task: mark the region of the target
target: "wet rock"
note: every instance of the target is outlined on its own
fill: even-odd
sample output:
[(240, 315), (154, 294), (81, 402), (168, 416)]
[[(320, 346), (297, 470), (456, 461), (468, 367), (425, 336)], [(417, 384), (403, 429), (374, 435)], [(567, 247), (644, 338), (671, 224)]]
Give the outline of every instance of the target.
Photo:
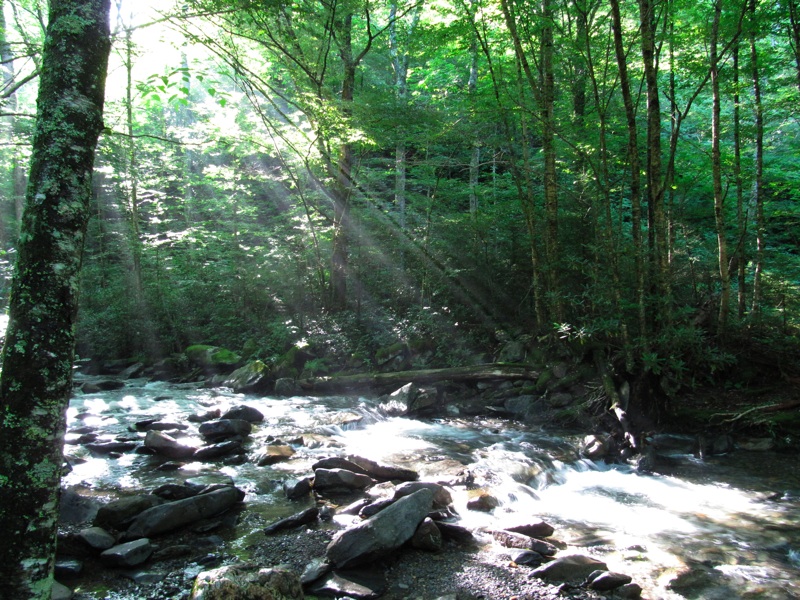
[(221, 412), (218, 408), (201, 414), (194, 414), (187, 417), (188, 421), (196, 423), (201, 423), (218, 419), (220, 418)]
[(302, 600), (304, 596), (299, 577), (290, 571), (279, 568), (260, 568), (256, 565), (231, 565), (200, 573), (197, 577), (189, 600)]
[(574, 398), (571, 393), (565, 392), (557, 392), (550, 395), (546, 397), (546, 401), (549, 406), (553, 408), (563, 408), (573, 404)]
[(262, 455), (258, 458), (257, 463), (258, 466), (266, 466), (276, 464), (290, 459), (295, 454), (295, 450), (291, 446), (283, 444), (268, 445)]
[(471, 531), (463, 526), (452, 523), (442, 522), (437, 522), (437, 527), (441, 533), (444, 539), (451, 540), (459, 544), (471, 544), (475, 542), (475, 538)]
[(291, 500), (296, 500), (304, 497), (310, 494), (312, 487), (310, 478), (304, 478), (302, 479), (290, 479), (283, 482), (283, 489), (286, 497)]
[(375, 480), (368, 476), (343, 469), (324, 469), (320, 468), (315, 470), (314, 489), (318, 491), (345, 491), (362, 490), (375, 484)]
[(120, 499), (109, 503), (99, 508), (94, 524), (102, 527), (106, 526), (112, 529), (123, 529), (127, 522), (144, 511), (164, 503), (163, 499), (153, 495), (139, 495)]
[(145, 447), (152, 449), (158, 454), (173, 459), (177, 459), (192, 458), (196, 451), (196, 448), (182, 444), (171, 436), (161, 431), (152, 430), (147, 432), (144, 443)]
[(236, 454), (241, 454), (244, 450), (241, 442), (231, 440), (210, 445), (197, 449), (192, 458), (198, 461), (206, 461), (213, 460)]
[(598, 591), (610, 591), (632, 582), (632, 578), (624, 574), (606, 571), (594, 571), (587, 579), (589, 588)]
[(56, 581), (54, 581), (51, 592), (51, 600), (70, 600), (73, 596), (73, 592), (71, 589)]
[(114, 537), (107, 531), (100, 527), (95, 526), (81, 530), (78, 534), (78, 538), (84, 542), (88, 546), (93, 549), (102, 551), (110, 548), (114, 546), (116, 541)]
[(350, 463), (354, 464), (363, 469), (364, 473), (377, 480), (382, 481), (415, 481), (419, 479), (419, 475), (415, 470), (389, 465), (384, 465), (363, 457), (355, 455), (350, 455), (346, 458)]
[(601, 561), (585, 555), (569, 555), (558, 558), (535, 569), (531, 572), (530, 577), (539, 578), (549, 582), (583, 582), (593, 571), (600, 570), (607, 570), (606, 564)]
[(537, 552), (529, 550), (516, 550), (511, 553), (511, 558), (513, 562), (519, 565), (534, 566), (540, 566), (544, 561), (544, 557)]
[(127, 452), (136, 449), (139, 444), (138, 442), (130, 441), (110, 441), (108, 442), (91, 442), (83, 445), (93, 454), (98, 455), (108, 455)]
[(635, 583), (629, 583), (617, 589), (615, 592), (616, 597), (626, 599), (630, 599), (635, 600), (641, 598), (642, 590), (641, 586)]
[(395, 491), (394, 498), (398, 499), (423, 489), (429, 489), (433, 494), (433, 508), (446, 508), (452, 504), (452, 497), (449, 491), (443, 486), (439, 484), (430, 482), (406, 482), (397, 486)]
[(203, 422), (199, 427), (199, 434), (210, 441), (215, 442), (238, 436), (246, 437), (250, 435), (252, 428), (251, 424), (247, 421), (240, 419), (221, 419), (214, 421)]
[(414, 534), (418, 526), (432, 508), (434, 492), (430, 489), (422, 488), (409, 495), (399, 499), (389, 507), (370, 518), (337, 534), (327, 547), (326, 556), (337, 568), (344, 568), (365, 563), (390, 553), (410, 539)]
[(381, 398), (380, 409), (389, 416), (406, 416), (431, 412), (438, 407), (438, 391), (432, 387), (420, 387), (413, 383), (409, 383), (389, 394)]
[(591, 460), (598, 460), (604, 458), (609, 454), (612, 444), (612, 442), (609, 436), (591, 435), (586, 435), (583, 440), (580, 451), (582, 455)]
[(333, 596), (337, 598), (350, 598), (356, 600), (372, 600), (380, 597), (385, 591), (387, 584), (383, 571), (375, 569), (365, 570), (356, 570), (337, 571), (330, 573), (308, 586), (308, 592), (313, 595), (326, 596)]
[(191, 486), (180, 484), (165, 484), (153, 490), (152, 494), (160, 497), (167, 501), (171, 501), (180, 500), (194, 496), (198, 494), (198, 490)]
[(54, 568), (54, 573), (56, 577), (65, 579), (74, 577), (80, 574), (83, 568), (83, 561), (76, 559), (61, 558), (56, 560)]
[(544, 556), (552, 556), (557, 552), (557, 548), (551, 544), (542, 540), (536, 539), (523, 534), (502, 530), (491, 531), (493, 538), (499, 542), (502, 546), (509, 548), (525, 549), (534, 551)]
[(504, 530), (529, 536), (535, 538), (546, 538), (552, 536), (555, 530), (551, 525), (543, 521), (512, 525), (502, 527)]
[(182, 431), (188, 429), (188, 425), (182, 423), (167, 421), (162, 421), (154, 419), (149, 419), (136, 422), (134, 426), (137, 431), (159, 431), (180, 430)]
[(123, 381), (113, 380), (101, 380), (103, 381), (91, 382), (86, 382), (81, 386), (81, 390), (84, 394), (99, 393), (97, 392), (117, 390), (123, 388), (125, 385)]
[(303, 525), (309, 524), (317, 521), (319, 514), (319, 509), (315, 506), (275, 522), (264, 528), (264, 533), (268, 535), (287, 529), (294, 528)]
[(418, 527), (411, 539), (411, 545), (415, 548), (428, 551), (437, 552), (442, 549), (442, 535), (435, 522), (431, 519), (426, 517)]
[(149, 558), (154, 549), (148, 538), (142, 538), (133, 541), (117, 545), (101, 553), (100, 558), (103, 563), (108, 566), (119, 567), (130, 567), (135, 566), (144, 562)]
[(75, 524), (89, 522), (96, 518), (100, 506), (98, 502), (80, 494), (73, 489), (66, 489), (62, 488), (59, 506), (59, 522), (63, 524)]
[(135, 517), (125, 534), (125, 539), (136, 539), (164, 533), (219, 514), (227, 510), (242, 499), (242, 493), (234, 487), (225, 486), (218, 489), (189, 498), (172, 502), (151, 508), (141, 513)]
[(394, 498), (385, 498), (368, 504), (360, 509), (357, 514), (362, 518), (368, 518), (383, 510), (395, 502)]
[(295, 379), (288, 377), (281, 377), (276, 380), (274, 391), (277, 396), (288, 397), (293, 396), (299, 393), (300, 389)]
[(330, 571), (332, 567), (328, 561), (324, 558), (315, 558), (309, 563), (305, 567), (301, 576), (301, 582), (305, 585), (315, 581)]
[(494, 496), (484, 490), (478, 490), (475, 494), (470, 497), (467, 503), (467, 509), (485, 512), (490, 512), (499, 506), (499, 500)]
[(258, 409), (245, 405), (240, 405), (235, 407), (234, 407), (224, 413), (221, 418), (224, 419), (233, 419), (244, 420), (253, 423), (260, 423), (264, 421), (264, 415)]
[(193, 546), (186, 544), (174, 544), (156, 550), (151, 557), (155, 561), (171, 560), (177, 558), (191, 556), (195, 551)]
[(267, 391), (271, 388), (273, 378), (267, 365), (259, 360), (254, 360), (235, 370), (221, 381), (221, 385), (232, 388), (234, 393), (262, 393)]

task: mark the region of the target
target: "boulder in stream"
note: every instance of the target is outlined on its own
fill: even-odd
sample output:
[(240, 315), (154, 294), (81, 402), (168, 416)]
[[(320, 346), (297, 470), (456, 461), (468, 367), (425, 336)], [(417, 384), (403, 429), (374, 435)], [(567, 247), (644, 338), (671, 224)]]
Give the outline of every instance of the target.
[(542, 579), (549, 582), (582, 582), (593, 572), (598, 570), (606, 571), (607, 567), (606, 563), (591, 557), (583, 555), (566, 555), (558, 558), (535, 569), (530, 573), (530, 577), (534, 577)]
[(420, 524), (430, 511), (433, 504), (434, 492), (426, 488), (422, 488), (409, 495), (401, 498), (374, 516), (354, 526), (338, 533), (327, 547), (326, 554), (329, 561), (338, 568), (345, 568), (366, 563), (386, 555), (398, 548), (412, 537)]
[(324, 491), (333, 492), (340, 491), (349, 492), (355, 490), (362, 490), (375, 484), (377, 482), (369, 476), (343, 469), (327, 469), (319, 468), (315, 470), (314, 489), (318, 491)]
[(156, 506), (144, 511), (134, 518), (124, 535), (125, 539), (135, 539), (164, 533), (221, 513), (229, 509), (243, 498), (242, 492), (234, 487), (224, 486), (218, 489), (192, 497)]
[(263, 568), (250, 564), (231, 565), (200, 573), (196, 579), (189, 600), (227, 600), (238, 599), (261, 600), (302, 600), (304, 596), (299, 577), (293, 572), (279, 568)]
[(212, 442), (216, 442), (220, 441), (238, 436), (245, 437), (250, 435), (252, 428), (251, 423), (242, 419), (220, 419), (213, 421), (208, 421), (201, 424), (198, 429), (201, 436)]
[(136, 540), (114, 546), (102, 552), (100, 556), (101, 561), (108, 566), (121, 567), (130, 567), (138, 565), (147, 560), (153, 552), (154, 549), (148, 538), (142, 538)]
[(191, 458), (196, 453), (196, 448), (182, 444), (177, 440), (171, 436), (161, 431), (155, 430), (151, 430), (146, 433), (144, 446), (153, 450), (158, 454), (173, 459)]

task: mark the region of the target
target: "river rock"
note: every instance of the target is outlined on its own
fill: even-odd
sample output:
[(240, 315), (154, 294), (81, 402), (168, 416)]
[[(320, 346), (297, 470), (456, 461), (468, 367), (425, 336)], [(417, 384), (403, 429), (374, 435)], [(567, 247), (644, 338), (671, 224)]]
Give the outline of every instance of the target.
[(249, 393), (260, 394), (268, 391), (272, 385), (273, 378), (267, 365), (259, 360), (254, 360), (235, 370), (227, 376), (222, 378), (221, 385), (226, 387), (230, 387), (234, 393)]
[(126, 539), (133, 539), (160, 534), (224, 512), (242, 499), (243, 495), (237, 488), (225, 486), (219, 489), (188, 498), (153, 507), (139, 514), (133, 521), (124, 534)]
[(331, 566), (327, 559), (320, 557), (318, 557), (311, 560), (304, 569), (300, 579), (303, 585), (306, 585), (320, 578), (331, 570)]
[(156, 507), (164, 503), (163, 499), (153, 495), (147, 494), (128, 497), (117, 500), (100, 507), (94, 521), (95, 525), (101, 526), (107, 526), (113, 529), (123, 529), (126, 523), (139, 514), (151, 508)]
[(299, 577), (290, 571), (279, 568), (260, 568), (256, 565), (246, 564), (244, 565), (231, 565), (198, 574), (191, 592), (190, 600), (232, 600), (236, 599), (259, 600), (302, 600), (304, 596)]
[(152, 419), (148, 419), (146, 420), (135, 422), (135, 429), (138, 431), (162, 431), (179, 430), (183, 431), (188, 429), (188, 425), (183, 423), (168, 421), (163, 421)]
[(218, 408), (204, 413), (197, 414), (193, 414), (187, 417), (188, 421), (196, 423), (201, 423), (218, 419), (220, 418), (221, 412)]
[(446, 508), (452, 504), (452, 497), (449, 491), (443, 486), (437, 483), (429, 482), (407, 482), (401, 484), (396, 487), (394, 497), (396, 499), (412, 494), (421, 489), (429, 489), (433, 494), (433, 509)]
[(110, 441), (106, 442), (91, 442), (83, 445), (93, 454), (100, 455), (107, 455), (115, 453), (121, 453), (136, 449), (139, 445), (139, 442), (129, 441)]
[(110, 548), (115, 545), (115, 538), (109, 532), (102, 528), (97, 526), (82, 529), (78, 534), (78, 538), (91, 548), (102, 551)]
[(258, 409), (245, 405), (240, 405), (230, 409), (223, 414), (221, 418), (224, 419), (238, 419), (247, 421), (251, 423), (260, 423), (264, 421), (264, 415)]
[(595, 571), (588, 576), (588, 588), (598, 591), (610, 591), (632, 582), (632, 577), (624, 574), (606, 571)]
[(243, 452), (243, 445), (238, 441), (228, 440), (197, 449), (192, 459), (199, 461), (206, 461), (213, 460), (235, 454), (239, 454)]
[(366, 458), (355, 455), (348, 455), (347, 460), (352, 463), (363, 469), (364, 473), (377, 480), (382, 481), (415, 481), (419, 479), (419, 473), (411, 469), (389, 465), (381, 464)]
[(510, 525), (502, 527), (504, 530), (525, 535), (531, 537), (540, 539), (549, 537), (553, 535), (555, 531), (554, 527), (543, 521)]
[(152, 494), (160, 497), (167, 501), (181, 500), (187, 498), (197, 495), (199, 491), (193, 487), (183, 484), (175, 484), (171, 483), (160, 486), (152, 491)]
[(356, 600), (371, 600), (379, 598), (384, 592), (387, 586), (386, 576), (382, 570), (374, 569), (365, 570), (359, 569), (357, 570), (338, 571), (329, 573), (308, 586), (308, 592), (316, 596), (343, 598), (350, 598)]
[(569, 555), (558, 558), (535, 569), (530, 573), (530, 577), (534, 577), (542, 579), (549, 582), (583, 582), (593, 571), (600, 570), (607, 570), (607, 565), (603, 562), (588, 556), (582, 555)]
[(615, 590), (615, 595), (617, 598), (637, 600), (637, 599), (641, 598), (642, 590), (641, 586), (635, 583), (628, 583)]
[(300, 392), (299, 386), (296, 380), (290, 377), (280, 377), (275, 382), (274, 392), (277, 396), (288, 397), (293, 396)]
[(502, 530), (492, 530), (493, 538), (505, 547), (510, 548), (525, 549), (534, 551), (544, 556), (552, 556), (556, 554), (557, 548), (553, 545), (545, 541), (533, 538), (523, 534)]
[(73, 591), (69, 588), (62, 584), (54, 580), (51, 592), (51, 600), (70, 600), (73, 596)]
[(437, 521), (437, 527), (440, 531), (444, 539), (451, 540), (459, 544), (471, 544), (476, 541), (473, 533), (468, 529), (460, 525), (452, 523)]
[(83, 562), (80, 560), (72, 558), (57, 558), (54, 567), (54, 576), (60, 578), (69, 578), (74, 577), (80, 574), (83, 568)]
[(153, 547), (148, 538), (142, 538), (136, 540), (114, 546), (101, 553), (100, 558), (105, 565), (117, 567), (130, 567), (138, 565), (144, 562), (149, 558), (153, 551)]
[(370, 518), (337, 534), (327, 547), (326, 555), (330, 562), (338, 568), (344, 568), (365, 563), (390, 553), (410, 539), (414, 534), (418, 526), (431, 510), (433, 504), (434, 492), (427, 488), (421, 488), (407, 496), (400, 498), (392, 505)]
[(513, 562), (519, 565), (534, 566), (540, 566), (544, 560), (543, 556), (537, 552), (529, 550), (521, 549), (520, 550), (516, 550), (511, 553), (511, 558)]
[(442, 549), (442, 535), (434, 521), (427, 516), (418, 527), (411, 539), (411, 545), (415, 548), (428, 551), (437, 552)]
[(499, 506), (499, 500), (494, 496), (485, 490), (477, 490), (475, 494), (471, 497), (469, 499), (467, 503), (467, 509), (485, 512), (490, 512)]
[(246, 437), (251, 433), (252, 427), (250, 422), (240, 419), (219, 419), (219, 420), (204, 422), (199, 427), (199, 434), (210, 441), (220, 441), (237, 436)]
[(304, 497), (310, 494), (312, 487), (310, 478), (303, 478), (301, 479), (289, 479), (283, 482), (283, 489), (287, 498), (291, 500), (296, 500)]
[(319, 509), (315, 506), (275, 522), (269, 525), (264, 529), (264, 533), (268, 535), (275, 533), (282, 530), (288, 529), (315, 522), (319, 516)]
[(320, 468), (315, 470), (314, 489), (318, 491), (345, 491), (362, 490), (375, 484), (377, 482), (369, 476), (343, 469), (326, 469)]
[(171, 436), (161, 431), (156, 430), (152, 430), (147, 432), (144, 443), (145, 447), (150, 448), (158, 454), (171, 459), (182, 459), (191, 457), (196, 453), (196, 448), (182, 444)]
[(413, 383), (409, 383), (389, 394), (381, 398), (380, 409), (389, 416), (405, 416), (423, 413), (427, 411), (431, 411), (437, 407), (438, 403), (438, 391), (434, 388), (420, 387)]
[(64, 524), (79, 524), (94, 520), (100, 507), (99, 503), (94, 499), (83, 495), (70, 488), (62, 488), (59, 506), (59, 523)]
[(257, 461), (257, 466), (266, 466), (275, 464), (289, 460), (295, 453), (295, 450), (290, 446), (285, 444), (275, 444), (266, 446), (264, 453), (260, 455)]

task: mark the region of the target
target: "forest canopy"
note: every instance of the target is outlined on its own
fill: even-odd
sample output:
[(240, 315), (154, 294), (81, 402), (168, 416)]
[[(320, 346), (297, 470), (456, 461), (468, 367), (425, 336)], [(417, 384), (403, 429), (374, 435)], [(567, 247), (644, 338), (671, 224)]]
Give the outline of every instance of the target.
[[(193, 0), (174, 4), (121, 0), (112, 3), (113, 49), (94, 182), (94, 204), (83, 265), (77, 354), (84, 357), (155, 359), (198, 343), (223, 346), (269, 361), (294, 346), (314, 348), (316, 355), (368, 357), (395, 341), (429, 346), (425, 366), (459, 366), (506, 338), (524, 334), (606, 348), (630, 371), (670, 372), (680, 384), (730, 368), (747, 348), (788, 344), (797, 330), (800, 272), (798, 249), (799, 195), (800, 17), (797, 0), (689, 2), (681, 0), (528, 0), (308, 1)], [(22, 210), (46, 9), (41, 0), (4, 0), (0, 44), (3, 68), (0, 218), (4, 303)]]

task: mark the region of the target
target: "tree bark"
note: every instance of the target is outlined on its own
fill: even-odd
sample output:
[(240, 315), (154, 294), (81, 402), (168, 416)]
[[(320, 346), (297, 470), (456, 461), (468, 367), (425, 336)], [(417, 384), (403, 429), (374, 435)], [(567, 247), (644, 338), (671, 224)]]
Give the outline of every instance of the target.
[(720, 19), (722, 10), (720, 0), (714, 2), (714, 12), (710, 44), (710, 60), (712, 95), (712, 122), (711, 129), (712, 147), (711, 151), (712, 183), (714, 202), (714, 210), (718, 249), (718, 266), (720, 278), (720, 302), (718, 316), (717, 330), (719, 335), (724, 335), (726, 330), (729, 312), (730, 288), (730, 276), (728, 266), (728, 254), (724, 208), (724, 195), (722, 183), (722, 167), (720, 142), (721, 132), (721, 105), (719, 75), (720, 59), (718, 49)]
[(317, 393), (326, 393), (360, 389), (378, 392), (396, 389), (408, 383), (427, 384), (445, 381), (473, 382), (478, 381), (490, 381), (511, 379), (520, 380), (537, 380), (540, 372), (523, 365), (505, 364), (500, 363), (474, 366), (369, 374), (312, 378), (300, 381), (301, 388), (307, 391)]
[(6, 538), (0, 549), (0, 574), (4, 597), (9, 600), (49, 599), (52, 586), (65, 415), (72, 388), (72, 367), (80, 269), (86, 226), (90, 214), (91, 180), (96, 142), (103, 128), (102, 111), (109, 49), (109, 0), (51, 0), (43, 57), (30, 174), (10, 304), (10, 321), (3, 353), (3, 366), (0, 384), (0, 528)]
[(756, 236), (755, 270), (753, 281), (753, 293), (751, 310), (756, 315), (760, 312), (761, 304), (763, 263), (766, 244), (765, 240), (766, 232), (763, 204), (763, 152), (764, 124), (761, 87), (756, 39), (756, 0), (750, 0), (749, 5), (750, 18), (749, 29), (749, 37), (755, 119), (755, 170), (753, 186), (753, 202), (755, 206)]

